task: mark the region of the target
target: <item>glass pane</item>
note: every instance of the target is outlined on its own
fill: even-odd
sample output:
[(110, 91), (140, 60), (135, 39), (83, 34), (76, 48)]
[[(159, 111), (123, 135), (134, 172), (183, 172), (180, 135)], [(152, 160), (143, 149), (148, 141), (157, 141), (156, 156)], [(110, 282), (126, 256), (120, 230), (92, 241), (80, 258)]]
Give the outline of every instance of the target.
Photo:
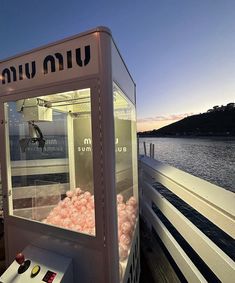
[(116, 164), (116, 185), (117, 201), (118, 223), (119, 251), (119, 256), (122, 268), (122, 274), (124, 274), (124, 270), (126, 266), (128, 256), (131, 246), (135, 228), (138, 210), (138, 194), (137, 171), (137, 149), (136, 126), (136, 122), (135, 107), (118, 87), (114, 83), (114, 109), (115, 131)]
[(8, 122), (6, 128), (7, 134), (7, 143), (9, 147), (9, 154), (8, 158), (11, 165), (12, 196), (9, 197), (9, 214), (29, 219), (91, 235), (95, 235), (94, 191), (93, 182), (91, 115), (90, 89), (81, 89), (81, 90), (59, 93), (5, 103), (5, 109)]

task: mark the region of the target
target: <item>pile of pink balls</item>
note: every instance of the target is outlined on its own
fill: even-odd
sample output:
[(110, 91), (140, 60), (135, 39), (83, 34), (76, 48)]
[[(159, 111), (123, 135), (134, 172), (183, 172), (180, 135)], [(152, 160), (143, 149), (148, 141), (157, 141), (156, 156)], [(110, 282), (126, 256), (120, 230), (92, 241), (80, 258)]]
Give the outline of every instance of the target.
[[(44, 221), (45, 223), (50, 224), (79, 232), (84, 233), (91, 235), (95, 235), (95, 220), (94, 199), (94, 195), (87, 191), (82, 191), (79, 187), (74, 190), (66, 191), (66, 197), (57, 204), (52, 210)], [(130, 247), (134, 229), (137, 217), (137, 202), (135, 198), (131, 197), (125, 203), (122, 194), (118, 194), (117, 197), (118, 226), (119, 250), (119, 255), (121, 262), (127, 258)]]
[(54, 207), (47, 217), (44, 222), (50, 224), (58, 226), (79, 232), (84, 233), (91, 235), (95, 235), (95, 223), (94, 200), (94, 196), (88, 191), (84, 192), (79, 188), (74, 189), (76, 190), (71, 190), (66, 192), (66, 197), (58, 203), (58, 205)]
[(117, 201), (118, 223), (118, 228), (119, 250), (119, 257), (120, 261), (124, 261), (127, 258), (131, 244), (133, 234), (136, 222), (137, 216), (137, 207), (138, 207), (136, 199), (133, 196), (128, 199), (125, 204), (123, 196), (120, 194), (118, 195), (117, 196)]

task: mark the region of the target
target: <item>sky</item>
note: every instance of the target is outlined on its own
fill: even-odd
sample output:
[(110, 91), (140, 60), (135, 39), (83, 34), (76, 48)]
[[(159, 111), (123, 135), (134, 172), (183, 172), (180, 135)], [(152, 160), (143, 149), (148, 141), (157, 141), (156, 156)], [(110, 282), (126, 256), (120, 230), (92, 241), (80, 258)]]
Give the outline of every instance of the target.
[(147, 0), (143, 1), (135, 0), (103, 1), (53, 0), (0, 0), (0, 60), (67, 37), (88, 30), (97, 26), (106, 26), (111, 29), (114, 39), (136, 84), (137, 116), (137, 129), (140, 131), (156, 129), (190, 115), (204, 112), (216, 105), (225, 105), (230, 102), (235, 102), (235, 0)]

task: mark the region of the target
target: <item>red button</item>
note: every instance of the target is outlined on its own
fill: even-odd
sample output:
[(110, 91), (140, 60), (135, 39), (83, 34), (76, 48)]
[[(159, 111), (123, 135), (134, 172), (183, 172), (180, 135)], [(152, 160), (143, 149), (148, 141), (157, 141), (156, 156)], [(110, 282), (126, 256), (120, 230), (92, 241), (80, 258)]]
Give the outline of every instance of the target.
[(15, 258), (16, 262), (21, 265), (22, 264), (24, 263), (25, 259), (24, 255), (22, 253), (18, 253)]

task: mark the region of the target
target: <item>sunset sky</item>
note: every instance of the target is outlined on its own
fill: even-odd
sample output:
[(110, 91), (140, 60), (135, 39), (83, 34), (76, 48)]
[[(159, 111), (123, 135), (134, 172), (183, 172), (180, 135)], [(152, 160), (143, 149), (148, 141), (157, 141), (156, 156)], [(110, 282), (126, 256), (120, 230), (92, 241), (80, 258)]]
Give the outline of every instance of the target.
[(138, 1), (130, 0), (108, 1), (47, 0), (0, 0), (0, 60), (5, 58), (101, 25), (109, 27), (124, 59), (137, 85), (137, 108), (138, 130), (142, 131), (161, 127), (189, 115), (207, 111), (211, 107), (235, 101), (235, 0), (154, 0)]

